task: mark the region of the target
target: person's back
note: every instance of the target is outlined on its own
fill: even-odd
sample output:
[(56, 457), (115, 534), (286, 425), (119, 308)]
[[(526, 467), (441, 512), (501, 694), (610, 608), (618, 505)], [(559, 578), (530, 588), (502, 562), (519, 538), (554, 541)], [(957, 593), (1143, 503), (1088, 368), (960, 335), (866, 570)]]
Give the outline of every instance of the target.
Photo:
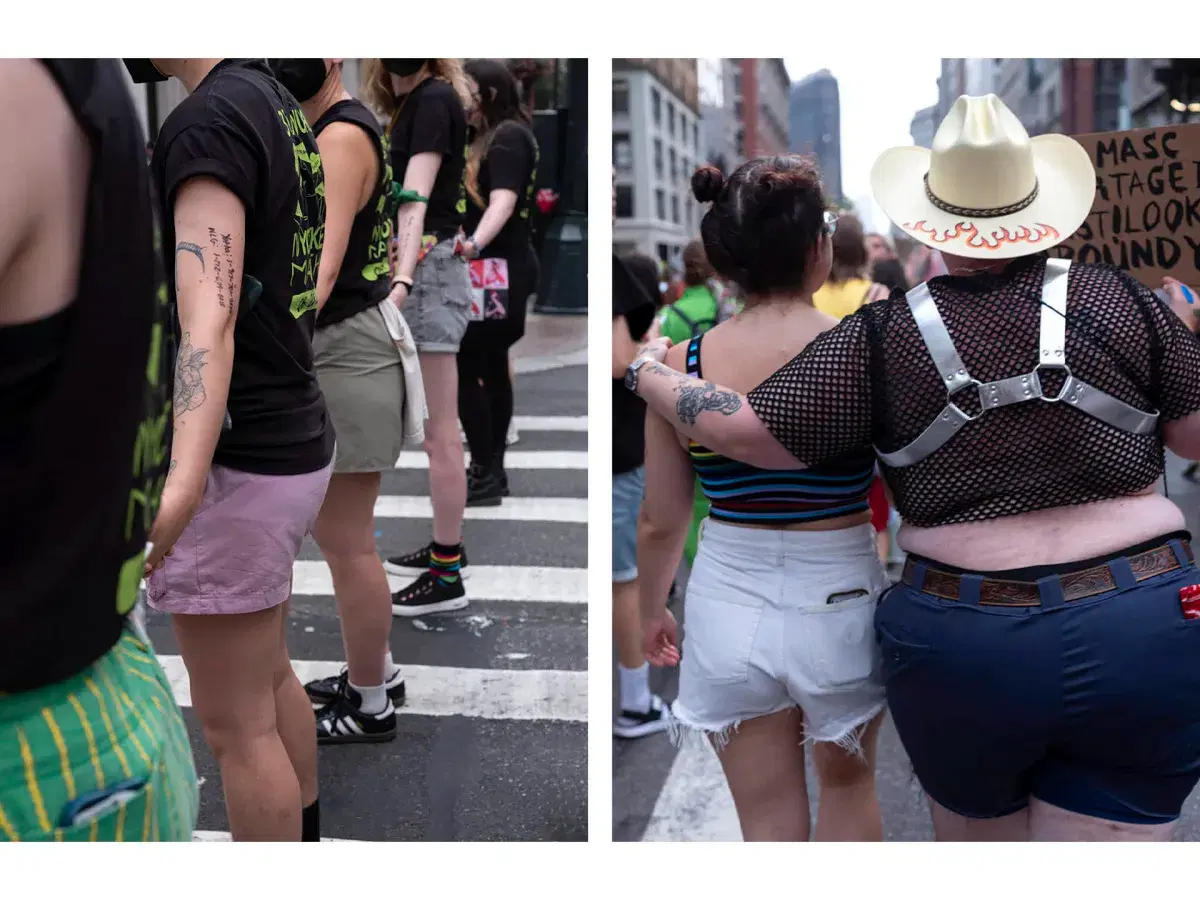
[[(0, 767), (0, 840), (188, 840), (195, 822), (197, 794), (186, 728), (145, 633), (133, 617), (147, 540), (167, 470), (171, 373), (170, 320), (141, 127), (115, 60), (0, 60), (0, 122), (6, 126), (5, 177), (0, 184), (0, 411), (5, 423), (0, 446)], [(147, 711), (144, 719), (125, 716), (128, 709)]]

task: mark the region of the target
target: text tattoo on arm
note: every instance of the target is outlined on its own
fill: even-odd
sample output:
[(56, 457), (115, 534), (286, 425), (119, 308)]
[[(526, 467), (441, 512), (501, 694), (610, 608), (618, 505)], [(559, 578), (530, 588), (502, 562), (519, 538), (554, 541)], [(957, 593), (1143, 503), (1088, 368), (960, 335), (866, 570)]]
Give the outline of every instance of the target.
[(231, 245), (231, 235), (224, 232), (221, 236), (227, 280), (227, 286), (229, 302), (228, 307), (228, 314), (231, 319), (235, 312), (235, 270)]
[(217, 292), (218, 303), (223, 308), (227, 308), (221, 258), (219, 254), (220, 249), (216, 229), (210, 226), (208, 230), (208, 241), (211, 248), (211, 253), (213, 261), (213, 279)]
[(202, 370), (207, 363), (204, 358), (209, 350), (192, 347), (190, 332), (184, 332), (182, 336), (177, 365), (174, 392), (174, 410), (176, 417), (185, 412), (199, 408), (207, 398), (203, 381)]

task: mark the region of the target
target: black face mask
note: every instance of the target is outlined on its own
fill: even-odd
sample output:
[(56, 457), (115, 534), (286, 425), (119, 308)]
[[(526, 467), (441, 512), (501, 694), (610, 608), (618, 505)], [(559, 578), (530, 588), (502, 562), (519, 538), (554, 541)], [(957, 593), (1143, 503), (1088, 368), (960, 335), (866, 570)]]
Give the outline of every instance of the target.
[(277, 80), (301, 103), (308, 101), (318, 93), (328, 77), (328, 72), (323, 59), (269, 59), (268, 63)]
[(401, 77), (407, 77), (415, 74), (430, 60), (424, 59), (381, 59), (385, 69), (391, 74)]
[(123, 59), (124, 64), (132, 79), (135, 84), (142, 84), (163, 82), (167, 80), (168, 76), (161, 73), (154, 65), (151, 59)]

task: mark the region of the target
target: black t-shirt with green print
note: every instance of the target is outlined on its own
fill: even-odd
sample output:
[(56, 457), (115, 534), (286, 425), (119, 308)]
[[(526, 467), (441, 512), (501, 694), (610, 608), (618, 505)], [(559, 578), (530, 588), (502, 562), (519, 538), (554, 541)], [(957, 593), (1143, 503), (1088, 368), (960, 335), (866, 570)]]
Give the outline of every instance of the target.
[(317, 136), (333, 122), (347, 122), (362, 128), (371, 139), (379, 160), (376, 185), (366, 205), (358, 212), (353, 220), (344, 257), (333, 289), (318, 318), (317, 327), (322, 328), (344, 320), (375, 306), (388, 295), (390, 286), (388, 246), (393, 228), (392, 170), (381, 128), (372, 113), (359, 101), (351, 99), (336, 102), (313, 123), (313, 133)]
[[(312, 344), (316, 315), (316, 281), (323, 239), (325, 208), (322, 164), (309, 123), (291, 95), (273, 78), (264, 60), (223, 59), (167, 118), (155, 146), (152, 169), (163, 211), (164, 244), (171, 259), (175, 248), (173, 207), (179, 188), (192, 177), (213, 177), (235, 194), (244, 205), (246, 221), (244, 272), (235, 336), (235, 355), (229, 394), (227, 428), (222, 432), (213, 461), (217, 464), (252, 473), (275, 475), (303, 474), (321, 469), (332, 459), (334, 433), (314, 371)], [(210, 241), (220, 249), (225, 237), (213, 230)], [(170, 289), (174, 296), (174, 266), (167, 266)]]
[(443, 156), (427, 206), (423, 232), (442, 240), (452, 239), (461, 227), (466, 209), (466, 195), (462, 182), (465, 163), (467, 124), (464, 110), (458, 95), (450, 84), (440, 79), (429, 78), (399, 100), (399, 110), (393, 117), (390, 130), (392, 168), (395, 181), (402, 185), (409, 160), (420, 153), (435, 152)]
[(520, 121), (513, 120), (498, 125), (480, 165), (478, 179), (478, 191), (484, 203), (482, 208), (469, 197), (464, 229), (468, 236), (474, 232), (481, 220), (491, 192), (495, 190), (511, 190), (517, 194), (517, 204), (511, 216), (500, 231), (484, 249), (481, 255), (485, 257), (503, 257), (511, 261), (524, 261), (531, 239), (531, 214), (538, 164), (538, 145), (532, 130)]

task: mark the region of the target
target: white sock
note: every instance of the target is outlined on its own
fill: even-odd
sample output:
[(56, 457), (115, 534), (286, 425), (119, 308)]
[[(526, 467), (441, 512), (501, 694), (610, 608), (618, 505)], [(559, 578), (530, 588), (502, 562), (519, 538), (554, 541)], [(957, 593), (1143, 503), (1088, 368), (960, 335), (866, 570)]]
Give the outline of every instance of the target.
[(391, 681), (399, 671), (399, 667), (394, 663), (392, 653), (389, 649), (385, 657), (384, 664), (384, 679), (385, 683)]
[(349, 686), (361, 696), (360, 711), (367, 715), (378, 715), (386, 709), (388, 700), (386, 689), (383, 684), (372, 687), (361, 687), (350, 682)]
[(643, 663), (640, 667), (631, 669), (619, 666), (620, 677), (621, 709), (641, 712), (650, 710), (651, 694), (649, 686), (649, 663)]

